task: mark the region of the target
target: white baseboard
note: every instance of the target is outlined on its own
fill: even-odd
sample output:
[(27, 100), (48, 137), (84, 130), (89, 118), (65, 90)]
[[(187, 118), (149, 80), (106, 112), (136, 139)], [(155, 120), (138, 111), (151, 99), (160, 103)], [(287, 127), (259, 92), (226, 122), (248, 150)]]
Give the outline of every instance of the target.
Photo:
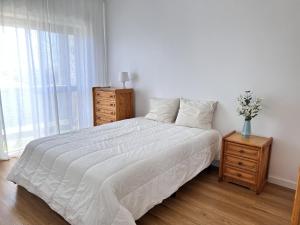
[(269, 176), (268, 181), (270, 183), (271, 183), (281, 186), (291, 189), (295, 190), (296, 188), (296, 182), (289, 180), (277, 177), (271, 176)]

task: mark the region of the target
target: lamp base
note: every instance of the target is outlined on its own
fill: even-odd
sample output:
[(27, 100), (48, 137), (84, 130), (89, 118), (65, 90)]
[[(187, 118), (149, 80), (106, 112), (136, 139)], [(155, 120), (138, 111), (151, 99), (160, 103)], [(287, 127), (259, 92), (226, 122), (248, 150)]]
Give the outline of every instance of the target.
[(126, 89), (125, 83), (127, 82), (122, 82), (123, 86), (123, 89)]

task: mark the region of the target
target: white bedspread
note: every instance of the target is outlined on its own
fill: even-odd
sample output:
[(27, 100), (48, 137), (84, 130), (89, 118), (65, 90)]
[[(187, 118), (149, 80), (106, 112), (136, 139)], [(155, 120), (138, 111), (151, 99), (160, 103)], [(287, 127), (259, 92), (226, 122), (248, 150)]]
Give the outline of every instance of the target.
[(181, 186), (211, 164), (219, 144), (219, 135), (217, 131), (183, 127), (153, 121), (142, 118), (135, 118), (75, 132), (38, 139), (28, 144), (23, 154), (9, 174), (8, 179), (24, 187), (47, 202), (50, 207), (72, 224), (91, 225), (135, 225), (135, 220), (139, 218), (155, 205), (171, 195)]

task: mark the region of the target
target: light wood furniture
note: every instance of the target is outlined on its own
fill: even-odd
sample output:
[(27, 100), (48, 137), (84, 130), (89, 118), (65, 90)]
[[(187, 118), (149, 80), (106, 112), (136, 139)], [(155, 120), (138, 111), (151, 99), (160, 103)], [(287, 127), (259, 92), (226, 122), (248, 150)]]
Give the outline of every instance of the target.
[(219, 181), (223, 180), (245, 186), (253, 190), (258, 194), (262, 191), (266, 183), (268, 175), (268, 170), (271, 151), (272, 145), (272, 138), (268, 138), (256, 136), (251, 136), (248, 138), (243, 137), (241, 134), (234, 131), (223, 138), (222, 145), (222, 151), (219, 172)]
[[(242, 189), (235, 185), (231, 185), (225, 182), (218, 183), (217, 169), (211, 167), (186, 184), (176, 192), (176, 198), (169, 198), (164, 201), (152, 209), (137, 221), (137, 225), (213, 225), (222, 225), (226, 224), (235, 225), (248, 225), (252, 224), (261, 225), (290, 225), (291, 212), (294, 195), (294, 191), (272, 184), (267, 184), (264, 191), (264, 195), (257, 196), (247, 189)], [(24, 189), (6, 180), (7, 174), (16, 161), (14, 158), (8, 161), (0, 161), (0, 225), (69, 225), (66, 221), (47, 206), (45, 202)]]
[(94, 124), (95, 126), (120, 120), (127, 119), (134, 117), (134, 93), (133, 89), (127, 89), (109, 88), (93, 87), (93, 104)]
[(291, 221), (292, 221), (291, 225), (300, 225), (300, 169), (299, 167), (299, 172), (297, 185), (296, 190), (295, 196), (293, 209), (292, 213), (292, 217)]

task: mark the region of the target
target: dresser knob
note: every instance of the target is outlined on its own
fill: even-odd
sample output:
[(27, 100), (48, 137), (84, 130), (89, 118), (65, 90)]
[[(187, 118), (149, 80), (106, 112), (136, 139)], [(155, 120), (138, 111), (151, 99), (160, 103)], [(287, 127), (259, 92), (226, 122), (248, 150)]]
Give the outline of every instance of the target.
[(242, 162), (238, 162), (238, 165), (243, 165), (243, 163)]

